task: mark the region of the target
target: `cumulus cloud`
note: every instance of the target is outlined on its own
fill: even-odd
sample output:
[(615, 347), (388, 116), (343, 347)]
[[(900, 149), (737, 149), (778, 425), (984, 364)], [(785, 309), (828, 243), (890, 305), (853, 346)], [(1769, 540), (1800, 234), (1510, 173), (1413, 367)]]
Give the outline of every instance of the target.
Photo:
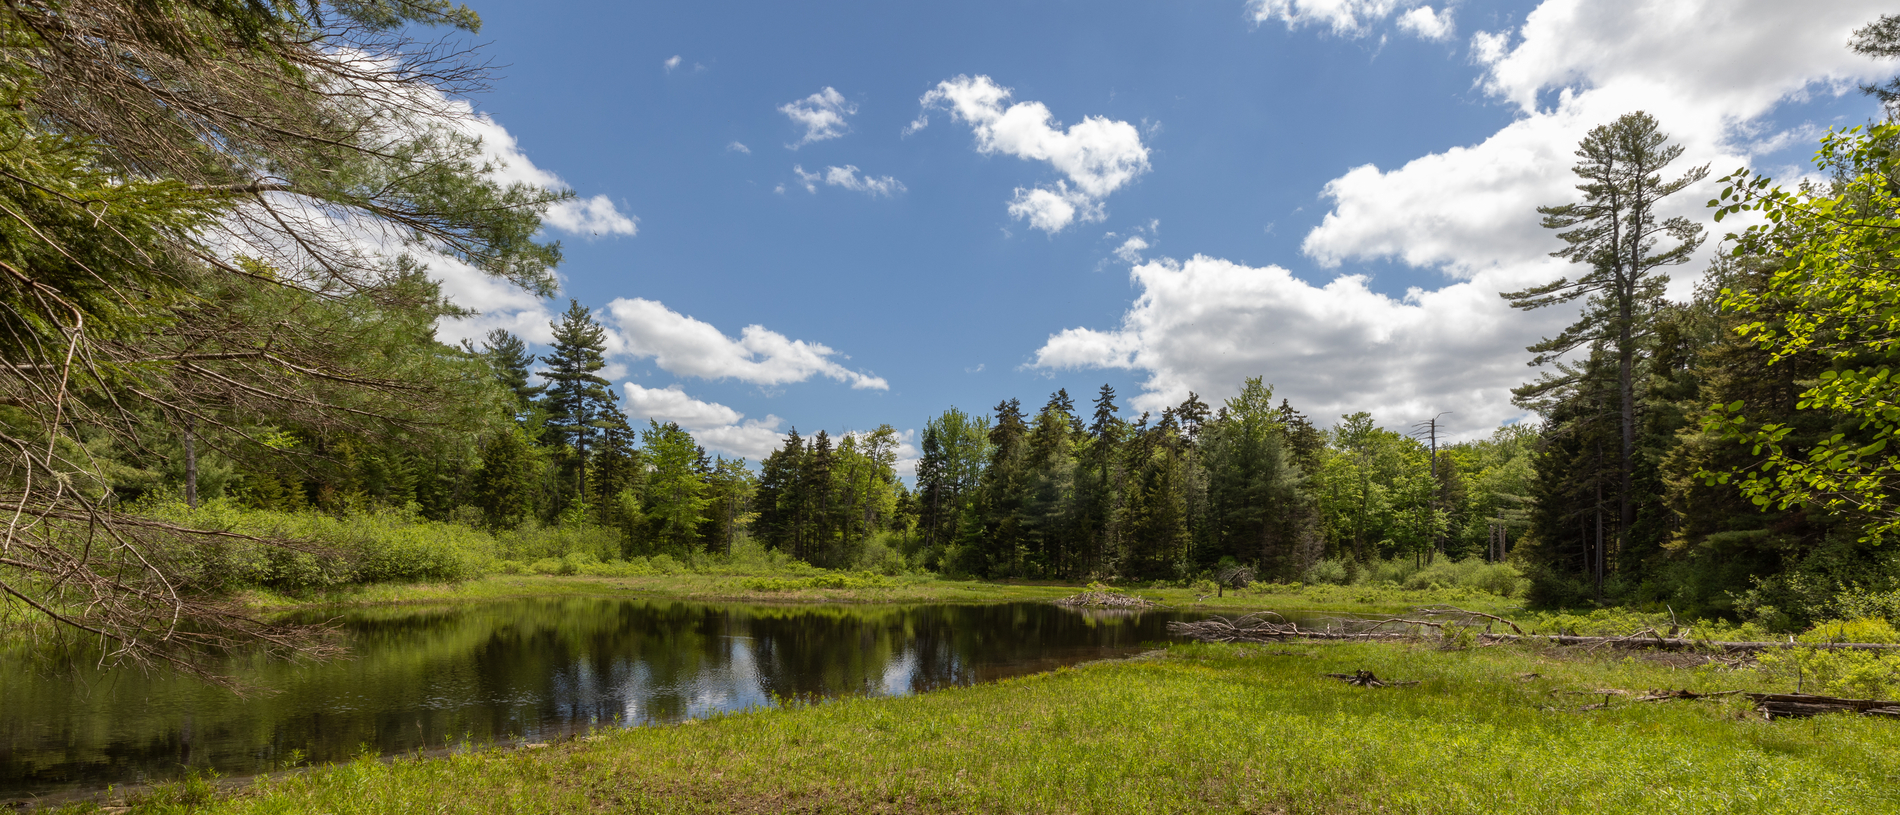
[(1447, 8), (1437, 11), (1427, 6), (1419, 6), (1399, 16), (1397, 25), (1400, 30), (1429, 41), (1445, 41), (1450, 39), (1454, 31), (1451, 8)]
[[(1102, 200), (1150, 169), (1148, 148), (1142, 144), (1139, 130), (1130, 123), (1092, 116), (1064, 129), (1042, 102), (1008, 103), (1013, 91), (998, 85), (987, 76), (958, 76), (940, 83), (919, 100), (926, 111), (937, 108), (947, 109), (953, 119), (971, 125), (979, 153), (1003, 153), (1027, 160), (1045, 161), (1066, 177), (1053, 185), (1016, 189), (1008, 208), (1012, 216), (1053, 234), (1077, 220), (1098, 221), (1105, 217)], [(922, 116), (906, 130), (911, 133), (928, 123)]]
[(848, 164), (843, 167), (829, 166), (824, 173), (805, 172), (800, 165), (794, 165), (794, 173), (808, 192), (815, 194), (819, 183), (864, 193), (875, 197), (880, 196), (889, 197), (908, 190), (900, 181), (891, 176), (874, 177), (867, 174), (860, 176), (857, 166)]
[(744, 420), (744, 414), (722, 404), (698, 400), (687, 394), (677, 384), (661, 389), (646, 388), (634, 383), (623, 383), (623, 411), (634, 421), (674, 422), (692, 434), (697, 442), (708, 449), (757, 461), (765, 457), (783, 442), (782, 419), (772, 415), (760, 420)]
[(889, 385), (883, 378), (846, 368), (835, 359), (844, 356), (822, 344), (790, 339), (756, 324), (745, 327), (737, 339), (729, 337), (713, 325), (673, 311), (658, 302), (639, 298), (614, 299), (604, 310), (602, 321), (611, 327), (608, 354), (636, 359), (651, 358), (662, 368), (677, 375), (711, 379), (730, 378), (763, 386), (781, 385), (820, 376), (850, 384), (853, 388), (888, 390)]
[(857, 106), (849, 102), (834, 88), (827, 86), (820, 91), (800, 100), (780, 106), (778, 110), (804, 129), (804, 135), (796, 142), (786, 146), (790, 149), (796, 149), (810, 143), (837, 138), (848, 132), (849, 128), (846, 118), (857, 113)]
[[(1519, 118), (1478, 144), (1447, 149), (1388, 170), (1365, 164), (1331, 181), (1322, 192), (1334, 206), (1302, 244), (1306, 253), (1327, 267), (1346, 261), (1391, 258), (1465, 277), (1495, 266), (1535, 262), (1551, 249), (1552, 241), (1534, 207), (1574, 199), (1573, 150), (1587, 130), (1633, 110), (1648, 110), (1686, 151), (1672, 172), (1707, 163), (1720, 173), (1746, 164), (1762, 147), (1779, 143), (1760, 120), (1784, 100), (1815, 92), (1848, 92), (1856, 82), (1884, 75), (1888, 67), (1852, 54), (1844, 45), (1852, 29), (1879, 15), (1879, 3), (1845, 2), (1810, 6), (1766, 0), (1623, 5), (1571, 0), (1548, 0), (1528, 15), (1520, 31), (1479, 34), (1474, 40), (1474, 55), (1486, 66), (1481, 85), (1488, 94), (1520, 109)], [(1691, 191), (1674, 198), (1666, 214), (1705, 218), (1702, 197)]]
[(1510, 404), (1510, 389), (1526, 380), (1524, 355), (1499, 352), (1526, 346), (1567, 321), (1555, 310), (1526, 314), (1513, 311), (1495, 293), (1532, 279), (1524, 273), (1486, 272), (1478, 278), (1434, 291), (1415, 290), (1398, 299), (1370, 291), (1363, 276), (1342, 276), (1321, 287), (1308, 284), (1277, 265), (1257, 268), (1199, 255), (1183, 263), (1157, 259), (1133, 268), (1130, 278), (1141, 292), (1119, 326), (1112, 329), (1071, 328), (1051, 336), (1037, 352), (1033, 366), (1048, 369), (1109, 368), (1145, 371), (1148, 376), (1132, 405), (1155, 412), (1196, 392), (1213, 404), (1233, 394), (1246, 377), (1262, 376), (1323, 426), (1343, 413), (1364, 409), (1391, 425), (1456, 410), (1459, 423), (1477, 435), (1522, 414)]
[(752, 152), (750, 148), (741, 142), (734, 140), (727, 145), (727, 151), (732, 152), (737, 152), (745, 154), (749, 154)]
[[(556, 174), (536, 166), (521, 149), (516, 139), (501, 125), (489, 116), (471, 111), (457, 125), (466, 132), (481, 138), (483, 154), (490, 168), (489, 176), (501, 184), (526, 183), (557, 191), (571, 190), (570, 185)], [(563, 232), (588, 237), (599, 235), (636, 235), (637, 219), (619, 212), (615, 204), (604, 194), (586, 198), (573, 198), (550, 207), (543, 219), (544, 225)]]
[[(1558, 242), (1539, 222), (1536, 206), (1575, 200), (1574, 147), (1588, 130), (1634, 110), (1648, 110), (1686, 151), (1671, 173), (1708, 163), (1718, 175), (1812, 132), (1812, 123), (1773, 123), (1770, 115), (1786, 101), (1852, 91), (1857, 83), (1886, 76), (1891, 67), (1854, 55), (1844, 45), (1851, 31), (1885, 11), (1879, 3), (1790, 4), (1764, 0), (1624, 4), (1546, 0), (1514, 30), (1480, 32), (1471, 39), (1482, 91), (1519, 113), (1513, 121), (1480, 142), (1422, 156), (1395, 168), (1354, 167), (1324, 186), (1331, 210), (1303, 241), (1303, 251), (1324, 268), (1356, 261), (1392, 260), (1445, 273), (1447, 285), (1394, 297), (1371, 291), (1364, 276), (1348, 273), (1317, 286), (1277, 266), (1252, 267), (1212, 257), (1147, 262), (1130, 272), (1140, 293), (1116, 328), (1072, 328), (1050, 336), (1031, 364), (1045, 369), (1120, 368), (1148, 374), (1134, 405), (1150, 411), (1179, 401), (1190, 389), (1215, 399), (1230, 395), (1246, 376), (1262, 376), (1323, 423), (1348, 410), (1368, 410), (1393, 427), (1449, 410), (1467, 438), (1522, 414), (1509, 403), (1509, 389), (1534, 377), (1523, 348), (1574, 320), (1574, 309), (1514, 312), (1496, 295), (1572, 271), (1548, 254)], [(1288, 0), (1255, 3), (1255, 11), (1297, 25), (1316, 22), (1352, 34), (1401, 4)], [(1672, 198), (1663, 214), (1708, 220), (1701, 189)], [(1676, 291), (1684, 291), (1701, 268), (1699, 263), (1678, 269)]]
[(619, 212), (615, 204), (605, 195), (597, 195), (590, 198), (574, 198), (551, 207), (542, 219), (545, 224), (568, 233), (587, 236), (612, 235), (616, 234), (631, 235), (637, 233), (636, 219)]
[(678, 68), (682, 61), (681, 55), (675, 55), (663, 61), (664, 70), (669, 73)]

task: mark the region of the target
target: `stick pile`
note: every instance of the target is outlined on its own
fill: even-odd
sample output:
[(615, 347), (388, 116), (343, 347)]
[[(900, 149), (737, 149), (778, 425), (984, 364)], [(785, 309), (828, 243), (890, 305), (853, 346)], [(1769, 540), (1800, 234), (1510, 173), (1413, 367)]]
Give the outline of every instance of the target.
[(1159, 605), (1154, 600), (1112, 592), (1086, 591), (1081, 593), (1055, 601), (1057, 605), (1097, 608), (1151, 608)]

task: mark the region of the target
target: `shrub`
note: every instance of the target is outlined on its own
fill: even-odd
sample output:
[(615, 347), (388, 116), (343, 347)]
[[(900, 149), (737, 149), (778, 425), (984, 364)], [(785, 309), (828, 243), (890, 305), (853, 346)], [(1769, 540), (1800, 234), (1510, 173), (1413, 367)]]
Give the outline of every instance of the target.
[[(1805, 692), (1857, 697), (1889, 699), (1900, 693), (1900, 654), (1819, 648), (1765, 651), (1758, 656), (1759, 671), (1792, 683), (1794, 689)], [(1900, 632), (1884, 617), (1868, 617), (1851, 620), (1830, 620), (1819, 623), (1797, 637), (1800, 642), (1818, 644), (1833, 642), (1900, 643)]]
[(1304, 582), (1311, 584), (1343, 585), (1349, 582), (1349, 573), (1346, 564), (1340, 560), (1334, 559), (1325, 559), (1316, 562), (1309, 568), (1304, 576)]

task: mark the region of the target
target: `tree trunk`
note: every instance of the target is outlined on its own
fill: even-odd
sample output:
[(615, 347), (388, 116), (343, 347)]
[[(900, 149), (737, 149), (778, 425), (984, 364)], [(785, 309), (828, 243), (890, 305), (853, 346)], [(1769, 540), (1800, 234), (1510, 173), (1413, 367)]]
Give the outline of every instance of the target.
[(189, 416), (185, 418), (182, 438), (185, 463), (184, 486), (184, 495), (188, 507), (194, 510), (198, 508), (198, 500), (197, 481), (198, 471), (194, 440), (195, 420)]

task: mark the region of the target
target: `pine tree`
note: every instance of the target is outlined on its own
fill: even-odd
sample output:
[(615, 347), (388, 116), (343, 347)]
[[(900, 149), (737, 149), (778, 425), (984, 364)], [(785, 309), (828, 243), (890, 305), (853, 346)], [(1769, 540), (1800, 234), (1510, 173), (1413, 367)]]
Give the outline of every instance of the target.
[(758, 517), (754, 524), (755, 533), (765, 546), (797, 556), (800, 537), (800, 483), (806, 455), (806, 444), (794, 427), (787, 435), (782, 445), (771, 453), (761, 462), (759, 482), (755, 499)]
[[(1516, 309), (1531, 310), (1587, 298), (1583, 317), (1558, 335), (1530, 347), (1533, 365), (1549, 364), (1580, 348), (1603, 348), (1614, 356), (1620, 420), (1620, 443), (1616, 463), (1619, 480), (1613, 489), (1619, 538), (1634, 526), (1636, 507), (1633, 493), (1638, 415), (1636, 387), (1644, 342), (1651, 333), (1669, 277), (1658, 269), (1687, 262), (1703, 239), (1701, 226), (1683, 217), (1659, 219), (1655, 210), (1661, 200), (1707, 177), (1707, 166), (1694, 168), (1675, 180), (1664, 182), (1660, 172), (1684, 152), (1680, 145), (1669, 146), (1654, 117), (1637, 111), (1592, 130), (1579, 145), (1574, 173), (1582, 179), (1583, 202), (1541, 207), (1544, 227), (1557, 230), (1566, 247), (1552, 254), (1589, 268), (1583, 275), (1501, 295)], [(1559, 365), (1558, 372), (1514, 391), (1520, 403), (1530, 405), (1576, 382), (1576, 370)], [(1660, 251), (1656, 241), (1667, 235), (1676, 244)]]
[(586, 473), (589, 451), (602, 433), (601, 422), (613, 409), (614, 398), (608, 382), (596, 374), (604, 367), (605, 329), (593, 319), (589, 310), (570, 299), (570, 307), (552, 326), (554, 334), (553, 353), (541, 357), (549, 367), (542, 377), (550, 382), (544, 401), (547, 411), (547, 444), (567, 447), (556, 483), (563, 506), (550, 508), (557, 513), (563, 511), (568, 501), (583, 500), (587, 496)]
[(533, 514), (534, 472), (536, 468), (533, 453), (520, 429), (511, 427), (497, 434), (483, 446), (481, 467), (475, 472), (473, 491), (475, 500), (482, 513), (484, 523), (492, 530), (514, 529)]
[(488, 332), (484, 341), (483, 352), (493, 370), (497, 381), (513, 394), (517, 403), (515, 410), (517, 415), (528, 410), (548, 387), (544, 385), (531, 385), (530, 365), (536, 360), (528, 351), (526, 343), (505, 329), (495, 329)]
[(1113, 386), (1104, 383), (1093, 403), (1094, 407), (1083, 450), (1078, 461), (1079, 475), (1076, 479), (1081, 528), (1083, 569), (1086, 573), (1105, 575), (1114, 569), (1113, 555), (1119, 548), (1115, 525), (1119, 493), (1117, 475), (1121, 455), (1120, 446), (1125, 424), (1119, 419)]
[(800, 474), (798, 495), (800, 527), (799, 547), (795, 555), (815, 564), (830, 566), (838, 530), (835, 448), (827, 431), (821, 429), (812, 440)]

